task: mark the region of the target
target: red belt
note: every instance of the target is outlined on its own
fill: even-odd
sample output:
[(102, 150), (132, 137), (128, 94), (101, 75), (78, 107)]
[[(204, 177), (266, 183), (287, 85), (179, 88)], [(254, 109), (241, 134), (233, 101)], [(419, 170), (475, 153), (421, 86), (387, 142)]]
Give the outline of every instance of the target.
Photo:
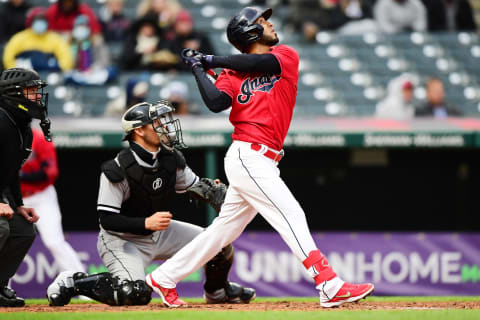
[[(282, 150), (279, 152), (272, 151), (272, 150), (267, 148), (267, 150), (263, 155), (277, 162), (278, 162), (282, 159), (284, 155), (284, 151)], [(253, 143), (251, 145), (251, 149), (257, 151), (258, 151), (263, 148), (263, 146), (259, 144)]]

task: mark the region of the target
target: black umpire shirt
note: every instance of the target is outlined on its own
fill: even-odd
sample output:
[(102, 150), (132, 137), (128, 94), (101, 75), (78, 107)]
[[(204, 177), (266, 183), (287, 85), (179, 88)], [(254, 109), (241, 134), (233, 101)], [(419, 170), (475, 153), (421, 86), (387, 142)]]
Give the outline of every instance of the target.
[(20, 112), (13, 112), (5, 107), (0, 101), (0, 202), (6, 203), (6, 199), (8, 199), (9, 205), (14, 210), (19, 206), (23, 205), (20, 189), (19, 171), (24, 161), (28, 156), (31, 150), (32, 142), (32, 131), (30, 126), (31, 118)]

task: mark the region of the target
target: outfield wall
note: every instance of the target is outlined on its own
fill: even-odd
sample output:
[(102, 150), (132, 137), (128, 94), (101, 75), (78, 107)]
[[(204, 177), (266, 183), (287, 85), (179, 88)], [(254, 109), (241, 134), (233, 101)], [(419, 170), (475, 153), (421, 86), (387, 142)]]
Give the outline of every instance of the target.
[[(478, 191), (480, 187), (480, 119), (454, 118), (442, 120), (425, 119), (408, 121), (399, 121), (368, 118), (347, 119), (343, 118), (294, 119), (285, 143), (286, 154), (279, 164), (281, 175), (305, 211), (312, 230), (337, 231), (480, 231), (480, 216), (478, 212)], [(56, 185), (63, 216), (64, 227), (71, 231), (98, 230), (96, 204), (101, 163), (114, 157), (122, 147), (119, 119), (58, 119), (52, 119), (54, 140), (58, 147), (60, 175)], [(225, 117), (200, 119), (193, 117), (181, 118), (185, 141), (190, 147), (184, 151), (189, 166), (199, 175), (226, 180), (223, 167), (223, 157), (231, 141), (231, 127)], [(204, 226), (212, 216), (204, 206), (197, 207), (182, 196), (177, 196), (171, 209), (177, 219), (189, 221)], [(272, 230), (261, 218), (255, 218), (248, 230)]]

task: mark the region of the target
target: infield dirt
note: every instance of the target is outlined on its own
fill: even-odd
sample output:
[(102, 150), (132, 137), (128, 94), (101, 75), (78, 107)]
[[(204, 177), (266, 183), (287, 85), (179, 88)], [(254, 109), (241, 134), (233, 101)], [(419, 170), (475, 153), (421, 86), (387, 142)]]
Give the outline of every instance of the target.
[[(402, 302), (388, 301), (383, 302), (375, 301), (371, 302), (367, 301), (361, 301), (357, 303), (344, 304), (338, 308), (330, 308), (332, 309), (321, 308), (317, 302), (301, 302), (284, 300), (286, 301), (252, 303), (247, 305), (243, 304), (218, 304), (190, 303), (180, 309), (189, 310), (216, 311), (225, 311), (229, 310), (242, 311), (321, 311), (327, 312), (331, 310), (406, 310), (451, 309), (480, 309), (480, 301), (464, 301), (460, 302), (450, 301), (440, 301), (416, 302), (400, 301)], [(146, 306), (126, 306), (116, 307), (100, 304), (72, 304), (62, 307), (50, 307), (46, 305), (30, 305), (20, 308), (0, 308), (0, 313), (5, 312), (108, 312), (131, 311), (150, 311), (175, 310), (166, 308), (160, 303), (152, 303)]]

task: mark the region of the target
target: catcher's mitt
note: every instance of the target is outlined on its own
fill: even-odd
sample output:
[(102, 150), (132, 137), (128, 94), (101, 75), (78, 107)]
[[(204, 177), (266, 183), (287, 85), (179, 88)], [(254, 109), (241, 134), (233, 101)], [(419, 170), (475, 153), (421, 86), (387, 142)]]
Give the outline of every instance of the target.
[(227, 189), (226, 185), (220, 182), (218, 183), (211, 179), (207, 178), (201, 178), (199, 181), (189, 188), (187, 190), (188, 194), (194, 198), (209, 203), (216, 211), (218, 213), (224, 201)]

